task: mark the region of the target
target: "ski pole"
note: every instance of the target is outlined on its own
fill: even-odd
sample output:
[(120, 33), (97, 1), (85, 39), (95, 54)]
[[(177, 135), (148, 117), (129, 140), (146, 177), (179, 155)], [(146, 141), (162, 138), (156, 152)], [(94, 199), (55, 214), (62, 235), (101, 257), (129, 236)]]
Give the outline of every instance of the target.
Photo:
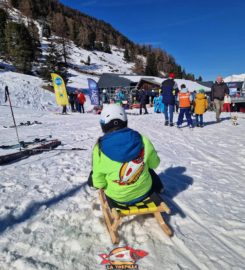
[(14, 124), (17, 137), (17, 138), (19, 145), (19, 149), (21, 152), (21, 146), (18, 133), (17, 127), (14, 115), (12, 106), (10, 97), (9, 93), (8, 86), (5, 86), (5, 103), (8, 99), (9, 101), (9, 102), (11, 110), (13, 120)]
[(57, 149), (49, 148), (51, 149), (47, 148), (42, 149), (44, 148), (38, 148), (36, 149), (30, 149), (28, 150), (35, 151), (80, 151), (89, 150), (85, 148), (79, 148), (63, 149)]

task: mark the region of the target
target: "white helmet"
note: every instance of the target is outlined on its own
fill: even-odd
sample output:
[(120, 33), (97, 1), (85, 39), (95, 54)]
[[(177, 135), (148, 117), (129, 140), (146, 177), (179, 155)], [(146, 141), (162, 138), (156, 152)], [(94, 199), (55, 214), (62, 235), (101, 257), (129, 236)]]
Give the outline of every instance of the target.
[(108, 132), (111, 129), (119, 129), (127, 127), (127, 116), (124, 109), (119, 105), (115, 104), (107, 104), (109, 105), (104, 104), (103, 107), (100, 117), (100, 122), (102, 129), (104, 133)]
[(106, 93), (107, 92), (106, 89), (102, 89), (104, 90), (101, 92)]

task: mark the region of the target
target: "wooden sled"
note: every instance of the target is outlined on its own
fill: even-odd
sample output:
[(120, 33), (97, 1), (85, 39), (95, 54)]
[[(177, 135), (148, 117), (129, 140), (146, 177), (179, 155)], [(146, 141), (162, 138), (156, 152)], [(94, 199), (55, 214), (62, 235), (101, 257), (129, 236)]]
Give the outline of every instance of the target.
[(125, 205), (116, 203), (106, 196), (103, 190), (99, 190), (99, 197), (101, 204), (103, 213), (107, 227), (109, 233), (113, 244), (117, 244), (120, 241), (118, 232), (118, 228), (122, 221), (122, 218), (126, 216), (135, 215), (153, 214), (162, 229), (168, 236), (172, 236), (172, 231), (168, 225), (165, 222), (161, 214), (161, 213), (166, 212), (164, 213), (170, 214), (170, 210), (168, 206), (160, 199), (156, 193), (153, 193), (148, 197), (142, 201), (132, 206)]

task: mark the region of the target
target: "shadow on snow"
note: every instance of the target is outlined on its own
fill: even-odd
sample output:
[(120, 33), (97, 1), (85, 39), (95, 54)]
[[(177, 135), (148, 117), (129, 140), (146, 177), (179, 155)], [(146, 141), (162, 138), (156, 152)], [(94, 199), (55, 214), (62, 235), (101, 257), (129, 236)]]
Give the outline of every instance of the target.
[(164, 214), (163, 214), (165, 221), (169, 224), (170, 222), (171, 216), (178, 214), (183, 218), (187, 217), (186, 216), (182, 209), (174, 202), (174, 198), (180, 193), (188, 189), (191, 184), (192, 186), (193, 182), (193, 178), (189, 176), (184, 174), (187, 168), (183, 167), (179, 166), (180, 167), (172, 167), (168, 168), (163, 172), (159, 174), (159, 176), (164, 186), (164, 191), (162, 195), (161, 193), (161, 197), (166, 204), (168, 205), (171, 211), (170, 215)]
[(29, 204), (25, 210), (20, 216), (16, 217), (13, 214), (14, 210), (13, 209), (11, 213), (6, 216), (2, 218), (0, 218), (0, 234), (4, 232), (5, 230), (10, 229), (16, 225), (26, 221), (27, 220), (35, 216), (39, 211), (42, 206), (51, 207), (56, 204), (64, 200), (65, 199), (73, 196), (83, 188), (87, 183), (85, 182), (69, 190), (64, 192), (57, 196), (44, 201), (38, 202), (33, 202)]

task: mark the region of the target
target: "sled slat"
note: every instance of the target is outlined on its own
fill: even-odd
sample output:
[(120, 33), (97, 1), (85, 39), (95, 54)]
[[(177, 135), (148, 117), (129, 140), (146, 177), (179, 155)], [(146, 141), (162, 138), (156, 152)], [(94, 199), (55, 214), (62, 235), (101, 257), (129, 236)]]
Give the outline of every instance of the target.
[(118, 228), (121, 223), (123, 217), (133, 215), (155, 214), (154, 215), (155, 218), (164, 232), (169, 236), (173, 235), (171, 228), (167, 225), (161, 213), (162, 212), (170, 213), (169, 207), (163, 202), (161, 200), (155, 193), (151, 196), (136, 204), (131, 206), (128, 206), (124, 204), (120, 204), (113, 201), (105, 195), (103, 190), (99, 190), (99, 196), (101, 203), (102, 209), (107, 227), (109, 233), (113, 244), (119, 243), (119, 239)]

